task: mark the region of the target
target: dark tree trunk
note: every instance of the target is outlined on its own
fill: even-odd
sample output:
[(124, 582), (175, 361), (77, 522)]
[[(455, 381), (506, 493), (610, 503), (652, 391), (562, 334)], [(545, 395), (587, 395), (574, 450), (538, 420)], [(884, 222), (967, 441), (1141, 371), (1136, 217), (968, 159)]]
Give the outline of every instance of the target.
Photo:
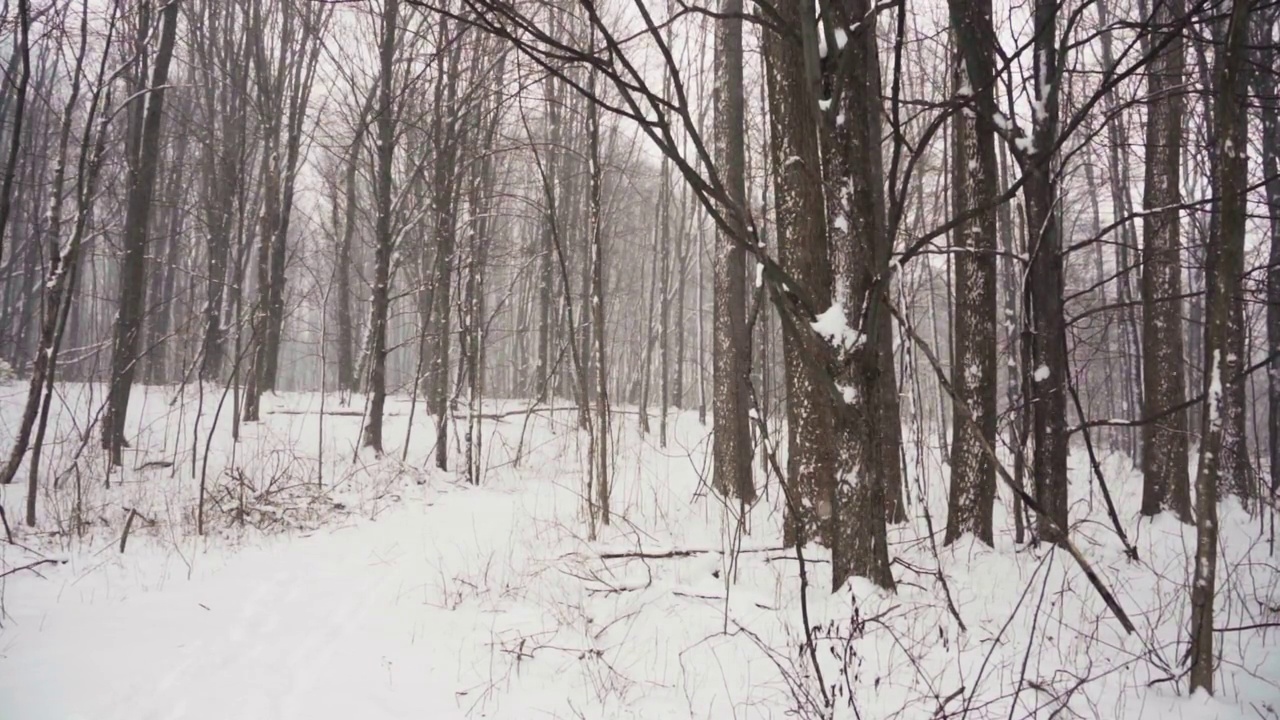
[(376, 183), (375, 272), (371, 293), (371, 314), (368, 385), (369, 407), (363, 433), (363, 445), (381, 454), (383, 450), (383, 415), (386, 397), (386, 362), (391, 256), (393, 251), (392, 218), (393, 167), (395, 152), (395, 128), (393, 80), (399, 0), (384, 0), (380, 41), (379, 100), (375, 119), (377, 171)]
[[(798, 3), (783, 3), (778, 8), (785, 32), (765, 32), (764, 39), (770, 125), (770, 164), (776, 169), (773, 176), (776, 213), (776, 235), (781, 268), (797, 282), (797, 291), (805, 294), (811, 305), (831, 297), (832, 280), (828, 252), (819, 150), (817, 139), (817, 102), (806, 66), (806, 51), (815, 51), (797, 40), (806, 18)], [(787, 513), (784, 528), (784, 542), (789, 545), (828, 540), (836, 463), (836, 437), (830, 397), (826, 389), (829, 349), (808, 327), (798, 327), (794, 317), (781, 316), (783, 327), (783, 352), (786, 380), (788, 457), (784, 489)]]
[[(1181, 35), (1175, 30), (1163, 52), (1154, 59), (1147, 78), (1150, 101), (1147, 109), (1142, 262), (1144, 416), (1153, 417), (1185, 401), (1180, 240), (1181, 160), (1185, 57)], [(1186, 414), (1179, 412), (1143, 426), (1143, 482), (1142, 513), (1151, 516), (1170, 509), (1185, 523), (1191, 520)], [(1155, 21), (1160, 26), (1171, 26), (1183, 15), (1185, 3), (1181, 0), (1157, 3)]]
[(997, 217), (995, 207), (997, 171), (993, 125), (977, 121), (977, 108), (994, 106), (990, 46), (984, 40), (993, 36), (990, 0), (951, 0), (951, 15), (958, 42), (978, 45), (971, 51), (957, 57), (957, 87), (982, 96), (953, 118), (954, 132), (952, 163), (953, 212), (958, 215), (979, 208), (989, 208), (956, 230), (955, 285), (956, 308), (953, 332), (953, 402), (966, 408), (955, 410), (951, 468), (951, 481), (945, 542), (950, 543), (969, 532), (988, 545), (993, 545), (993, 509), (995, 494), (995, 467), (982, 446), (996, 447), (997, 415), (996, 334), (997, 299), (996, 278)]
[(1058, 68), (1056, 26), (1058, 7), (1056, 0), (1036, 0), (1033, 64), (1035, 73), (1035, 114), (1026, 161), (1024, 193), (1031, 254), (1030, 287), (1031, 362), (1029, 366), (1032, 410), (1033, 472), (1036, 499), (1045, 513), (1038, 518), (1038, 537), (1055, 544), (1064, 540), (1054, 529), (1067, 529), (1068, 488), (1067, 473), (1066, 393), (1067, 359), (1063, 298), (1064, 280), (1060, 222), (1057, 212), (1057, 186), (1053, 164), (1054, 149), (1057, 142), (1058, 102), (1061, 76)]
[(181, 0), (171, 0), (161, 12), (161, 34), (138, 140), (138, 163), (130, 168), (127, 205), (123, 236), (124, 253), (121, 259), (120, 278), (121, 282), (120, 301), (114, 332), (111, 380), (103, 426), (103, 440), (113, 465), (120, 466), (128, 404), (136, 370), (145, 302), (147, 233), (160, 155), (161, 127), (168, 72), (175, 45), (177, 19)]
[[(850, 576), (863, 576), (885, 589), (895, 588), (887, 548), (885, 495), (890, 482), (889, 467), (899, 462), (899, 448), (892, 445), (887, 426), (898, 422), (895, 403), (890, 411), (887, 389), (897, 392), (892, 370), (891, 331), (885, 299), (886, 288), (875, 279), (889, 265), (883, 201), (883, 171), (881, 155), (879, 54), (870, 5), (866, 0), (838, 0), (822, 6), (827, 31), (824, 88), (831, 94), (823, 120), (823, 168), (826, 212), (833, 285), (830, 313), (838, 313), (855, 338), (831, 338), (837, 355), (833, 375), (844, 401), (832, 400), (837, 442), (837, 470), (834, 492), (828, 496), (833, 508), (832, 549), (833, 589), (841, 589)], [(831, 28), (853, 28), (843, 49)], [(818, 308), (827, 302), (820, 297)]]
[(743, 101), (742, 0), (720, 0), (720, 10), (725, 16), (716, 23), (717, 51), (715, 139), (717, 163), (728, 195), (728, 203), (722, 210), (731, 227), (717, 230), (714, 270), (713, 443), (713, 485), (722, 495), (735, 497), (744, 504), (754, 501), (756, 494), (752, 473), (750, 432), (748, 424), (750, 348), (746, 334), (745, 260), (742, 246), (747, 239), (743, 131)]
[(1230, 453), (1233, 442), (1243, 442), (1243, 438), (1231, 438), (1237, 431), (1233, 418), (1244, 410), (1236, 407), (1237, 397), (1228, 384), (1243, 385), (1237, 377), (1240, 360), (1231, 361), (1231, 355), (1238, 346), (1242, 329), (1235, 320), (1235, 308), (1240, 302), (1247, 214), (1247, 138), (1245, 41), (1248, 36), (1249, 0), (1234, 0), (1224, 46), (1216, 59), (1215, 138), (1216, 162), (1212, 163), (1214, 196), (1218, 198), (1220, 217), (1216, 234), (1209, 239), (1206, 286), (1215, 289), (1206, 300), (1206, 363), (1205, 400), (1199, 465), (1196, 482), (1196, 514), (1197, 534), (1195, 568), (1191, 586), (1190, 666), (1189, 689), (1214, 693), (1214, 601), (1216, 581), (1218, 527), (1217, 493), (1222, 489), (1240, 493), (1242, 478), (1232, 478), (1235, 460)]

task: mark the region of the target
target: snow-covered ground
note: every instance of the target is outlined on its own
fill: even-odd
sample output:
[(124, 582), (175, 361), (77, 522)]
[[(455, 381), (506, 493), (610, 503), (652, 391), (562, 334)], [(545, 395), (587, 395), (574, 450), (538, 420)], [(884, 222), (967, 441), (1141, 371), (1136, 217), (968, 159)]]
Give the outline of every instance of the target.
[[(488, 469), (479, 488), (431, 468), (434, 428), (418, 407), (406, 458), (401, 461), (410, 402), (399, 397), (388, 405), (386, 458), (357, 452), (360, 402), (341, 408), (334, 396), (290, 395), (268, 398), (264, 423), (243, 426), (240, 443), (231, 442), (228, 397), (211, 439), (220, 390), (139, 389), (130, 418), (126, 471), (108, 476), (95, 437), (83, 444), (79, 435), (101, 401), (102, 387), (67, 386), (50, 435), (36, 532), (22, 527), (26, 473), (0, 493), (19, 542), (0, 549), (0, 720), (473, 718), (817, 718), (826, 692), (838, 718), (1275, 718), (1280, 711), (1280, 629), (1239, 629), (1280, 620), (1280, 574), (1254, 519), (1230, 502), (1223, 508), (1218, 696), (1187, 698), (1181, 671), (1193, 531), (1166, 517), (1137, 523), (1139, 481), (1126, 459), (1109, 455), (1103, 467), (1141, 560), (1129, 562), (1091, 485), (1083, 455), (1073, 457), (1074, 536), (1139, 628), (1128, 638), (1066, 553), (1015, 546), (1005, 505), (997, 507), (997, 549), (966, 541), (934, 551), (920, 497), (925, 494), (938, 542), (945, 519), (945, 468), (934, 450), (909, 447), (911, 522), (890, 532), (899, 592), (886, 595), (859, 581), (833, 596), (822, 551), (807, 550), (807, 609), (823, 680), (811, 671), (796, 554), (781, 549), (777, 487), (752, 512), (750, 536), (733, 538), (718, 500), (705, 489), (707, 432), (690, 413), (677, 416), (667, 448), (638, 434), (635, 414), (615, 416), (613, 525), (588, 543), (582, 497), (586, 454), (571, 411), (508, 414), (517, 405), (489, 403), (483, 443)], [(10, 447), (19, 410), (19, 386), (0, 386), (0, 449)], [(201, 475), (206, 488), (205, 535), (195, 534)], [(123, 553), (119, 543), (130, 508), (137, 513)], [(58, 561), (14, 571), (43, 558)]]

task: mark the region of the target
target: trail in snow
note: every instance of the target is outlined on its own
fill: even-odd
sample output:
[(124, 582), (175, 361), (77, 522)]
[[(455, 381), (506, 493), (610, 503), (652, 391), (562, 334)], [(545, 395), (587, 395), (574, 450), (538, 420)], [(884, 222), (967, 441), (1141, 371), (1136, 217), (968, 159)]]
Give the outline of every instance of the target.
[(502, 554), (513, 513), (513, 496), (479, 490), (438, 494), (431, 505), (408, 501), (374, 521), (326, 534), (278, 541), (230, 559), (225, 568), (193, 583), (171, 582), (163, 589), (100, 603), (83, 604), (73, 580), (60, 591), (61, 601), (25, 612), (22, 600), (10, 598), (10, 611), (17, 613), (3, 639), (4, 660), (0, 662), (0, 706), (3, 717), (30, 719), (244, 718), (463, 717), (471, 703), (463, 692), (488, 674), (473, 665), (482, 651), (476, 644), (506, 621), (474, 596), (487, 588), (471, 588), (452, 558)]

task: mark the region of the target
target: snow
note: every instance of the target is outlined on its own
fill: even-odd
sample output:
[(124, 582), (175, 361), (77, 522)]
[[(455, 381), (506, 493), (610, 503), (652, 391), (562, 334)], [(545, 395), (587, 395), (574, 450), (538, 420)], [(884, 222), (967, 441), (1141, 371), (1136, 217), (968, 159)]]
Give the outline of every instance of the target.
[[(637, 432), (633, 414), (614, 422), (614, 526), (587, 542), (582, 507), (586, 443), (563, 400), (525, 420), (523, 412), (484, 420), (487, 471), (479, 488), (430, 467), (435, 430), (419, 408), (406, 462), (400, 462), (409, 398), (389, 397), (384, 459), (356, 452), (363, 397), (343, 408), (334, 396), (291, 394), (264, 397), (264, 422), (247, 426), (234, 446), (224, 416), (213, 436), (207, 534), (194, 535), (191, 439), (198, 409), (201, 438), (211, 425), (221, 389), (140, 388), (133, 399), (128, 426), (133, 447), (108, 490), (97, 443), (88, 443), (73, 475), (78, 420), (101, 401), (103, 386), (63, 385), (45, 463), (63, 482), (40, 493), (40, 533), (15, 526), (20, 546), (1, 543), (0, 608), (0, 716), (7, 720), (207, 720), (349, 720), (353, 718), (777, 718), (818, 715), (800, 706), (795, 688), (818, 692), (800, 644), (805, 635), (795, 555), (779, 548), (782, 509), (776, 484), (755, 507), (736, 559), (723, 503), (702, 490), (710, 437), (693, 412), (674, 415), (669, 450)], [(909, 521), (889, 531), (899, 591), (888, 595), (859, 578), (832, 594), (825, 550), (809, 547), (809, 611), (824, 679), (838, 686), (852, 682), (852, 702), (845, 691), (828, 717), (922, 720), (971, 708), (969, 717), (1237, 718), (1279, 701), (1280, 649), (1266, 632), (1222, 632), (1217, 697), (1185, 696), (1184, 682), (1163, 682), (1180, 658), (1195, 530), (1166, 515), (1137, 524), (1141, 483), (1129, 459), (1112, 453), (1100, 459), (1141, 560), (1133, 563), (1102, 523), (1086, 523), (1075, 539), (1140, 629), (1127, 638), (1065, 553), (1013, 544), (1009, 500), (1003, 492), (995, 508), (996, 548), (965, 538), (932, 554), (921, 498), (938, 521), (945, 516), (946, 470), (938, 451), (907, 434)], [(1276, 621), (1259, 607), (1278, 604), (1277, 579), (1248, 514), (1229, 498), (1222, 504), (1220, 576), (1235, 589), (1219, 594), (1216, 625)], [(0, 384), (0, 447), (12, 440), (23, 387)], [(82, 537), (54, 531), (70, 522), (77, 477), (90, 524)], [(1089, 464), (1080, 454), (1071, 458), (1072, 500), (1089, 496)], [(0, 489), (11, 523), (26, 500), (19, 483)], [(144, 514), (120, 553), (123, 506)], [(967, 631), (960, 631), (933, 573), (939, 567)], [(137, 470), (143, 460), (176, 460), (173, 468)], [(246, 482), (246, 524), (236, 522), (238, 495)], [(516, 412), (522, 404), (493, 401), (485, 412)], [(1072, 502), (1073, 528), (1090, 512), (1085, 502)], [(67, 561), (11, 573), (42, 556)], [(775, 424), (772, 445), (784, 446), (785, 429)], [(649, 557), (603, 557), (643, 550)]]
[[(820, 22), (818, 29), (818, 49), (820, 58), (826, 58), (828, 54), (827, 35), (824, 28)], [(837, 27), (832, 34), (834, 35), (837, 50), (842, 50), (847, 44), (848, 38), (848, 34), (843, 28)]]
[(1221, 370), (1222, 364), (1219, 360), (1219, 350), (1215, 349), (1211, 355), (1210, 366), (1210, 374), (1205, 402), (1208, 414), (1208, 423), (1211, 428), (1217, 427), (1222, 395)]
[(1050, 371), (1048, 367), (1042, 364), (1035, 369), (1033, 373), (1033, 380), (1036, 382), (1042, 382), (1046, 380), (1050, 377)]
[(861, 333), (849, 327), (846, 321), (845, 312), (842, 302), (835, 302), (825, 311), (817, 316), (811, 326), (821, 337), (835, 348), (848, 352), (857, 348), (862, 342), (863, 337)]

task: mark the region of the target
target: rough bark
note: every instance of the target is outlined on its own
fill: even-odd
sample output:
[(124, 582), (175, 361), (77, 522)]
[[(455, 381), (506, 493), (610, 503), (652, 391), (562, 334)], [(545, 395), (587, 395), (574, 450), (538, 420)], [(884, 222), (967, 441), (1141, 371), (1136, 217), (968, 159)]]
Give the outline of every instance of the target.
[(1045, 512), (1037, 521), (1039, 539), (1055, 543), (1064, 540), (1053, 528), (1068, 528), (1067, 433), (1066, 377), (1068, 370), (1063, 299), (1064, 278), (1060, 220), (1057, 213), (1057, 185), (1053, 163), (1057, 134), (1060, 81), (1056, 35), (1058, 4), (1055, 0), (1036, 0), (1033, 57), (1035, 114), (1026, 158), (1024, 194), (1031, 255), (1030, 288), (1031, 362), (1029, 366), (1032, 410), (1033, 472), (1036, 499)]
[(754, 502), (756, 495), (751, 466), (751, 444), (748, 422), (750, 349), (746, 332), (745, 260), (742, 243), (746, 236), (743, 125), (743, 103), (742, 0), (721, 0), (720, 10), (725, 16), (716, 22), (717, 51), (715, 139), (717, 164), (729, 197), (727, 206), (722, 209), (731, 227), (717, 230), (714, 269), (713, 436), (713, 486), (723, 495), (735, 497), (744, 504)]
[(111, 379), (103, 425), (103, 442), (113, 465), (120, 466), (126, 416), (137, 363), (145, 302), (147, 237), (156, 177), (160, 158), (161, 127), (168, 72), (174, 49), (180, 0), (171, 0), (161, 12), (161, 32), (138, 138), (138, 161), (129, 171), (126, 214), (122, 242), (124, 249), (120, 264), (121, 294), (114, 330)]
[[(951, 485), (944, 542), (948, 544), (969, 532), (988, 545), (993, 545), (993, 508), (995, 496), (995, 467), (982, 445), (996, 446), (997, 414), (996, 339), (996, 273), (997, 219), (994, 204), (997, 176), (994, 133), (989, 123), (977, 123), (977, 107), (993, 105), (989, 46), (977, 48), (987, 62), (973, 67), (960, 55), (957, 59), (958, 94), (972, 98), (975, 93), (987, 96), (955, 115), (952, 168), (953, 212), (958, 215), (979, 208), (989, 208), (953, 231), (956, 240), (952, 383), (955, 391), (954, 404), (963, 404), (974, 423), (968, 423), (960, 409), (955, 410), (951, 465)], [(957, 34), (957, 41), (981, 42), (977, 38), (991, 36), (991, 5), (989, 0), (951, 0), (952, 24), (967, 26), (965, 32)]]
[[(837, 443), (835, 483), (828, 498), (833, 510), (833, 526), (829, 541), (832, 549), (833, 589), (840, 589), (851, 575), (864, 576), (884, 588), (894, 588), (887, 547), (885, 498), (889, 466), (899, 462), (899, 448), (889, 446), (885, 425), (900, 421), (890, 414), (885, 385), (896, 391), (891, 352), (884, 349), (891, 338), (883, 286), (876, 278), (887, 263), (881, 153), (879, 60), (874, 17), (866, 0), (837, 0), (822, 6), (827, 53), (823, 64), (827, 106), (822, 123), (822, 159), (829, 256), (832, 268), (832, 295), (819, 300), (819, 308), (830, 302), (830, 312), (840, 312), (855, 338), (834, 340), (835, 360), (832, 375), (844, 399), (832, 401)], [(851, 27), (844, 47), (834, 29)]]
[[(817, 103), (806, 74), (805, 54), (795, 32), (765, 32), (764, 47), (769, 103), (771, 165), (775, 168), (774, 185), (776, 234), (780, 266), (797, 282), (796, 292), (805, 294), (810, 301), (831, 297), (831, 271), (827, 255), (827, 238), (822, 192), (822, 181), (817, 134)], [(826, 541), (831, 513), (830, 500), (835, 474), (835, 435), (830, 400), (823, 387), (828, 347), (804, 327), (783, 332), (788, 452), (785, 491), (787, 513), (784, 528), (784, 542), (789, 545)], [(777, 6), (785, 28), (799, 28), (805, 17), (797, 4), (787, 3)]]
[[(1185, 62), (1183, 42), (1179, 33), (1175, 31), (1163, 51), (1152, 62), (1147, 78), (1149, 100), (1146, 127), (1146, 170), (1143, 205), (1142, 284), (1143, 327), (1143, 416), (1153, 417), (1185, 401), (1180, 236), (1180, 180)], [(1142, 463), (1144, 477), (1141, 513), (1151, 516), (1170, 509), (1181, 521), (1190, 522), (1190, 504), (1186, 415), (1180, 412), (1143, 426)], [(1156, 25), (1170, 25), (1184, 13), (1185, 0), (1170, 0), (1156, 4)]]

